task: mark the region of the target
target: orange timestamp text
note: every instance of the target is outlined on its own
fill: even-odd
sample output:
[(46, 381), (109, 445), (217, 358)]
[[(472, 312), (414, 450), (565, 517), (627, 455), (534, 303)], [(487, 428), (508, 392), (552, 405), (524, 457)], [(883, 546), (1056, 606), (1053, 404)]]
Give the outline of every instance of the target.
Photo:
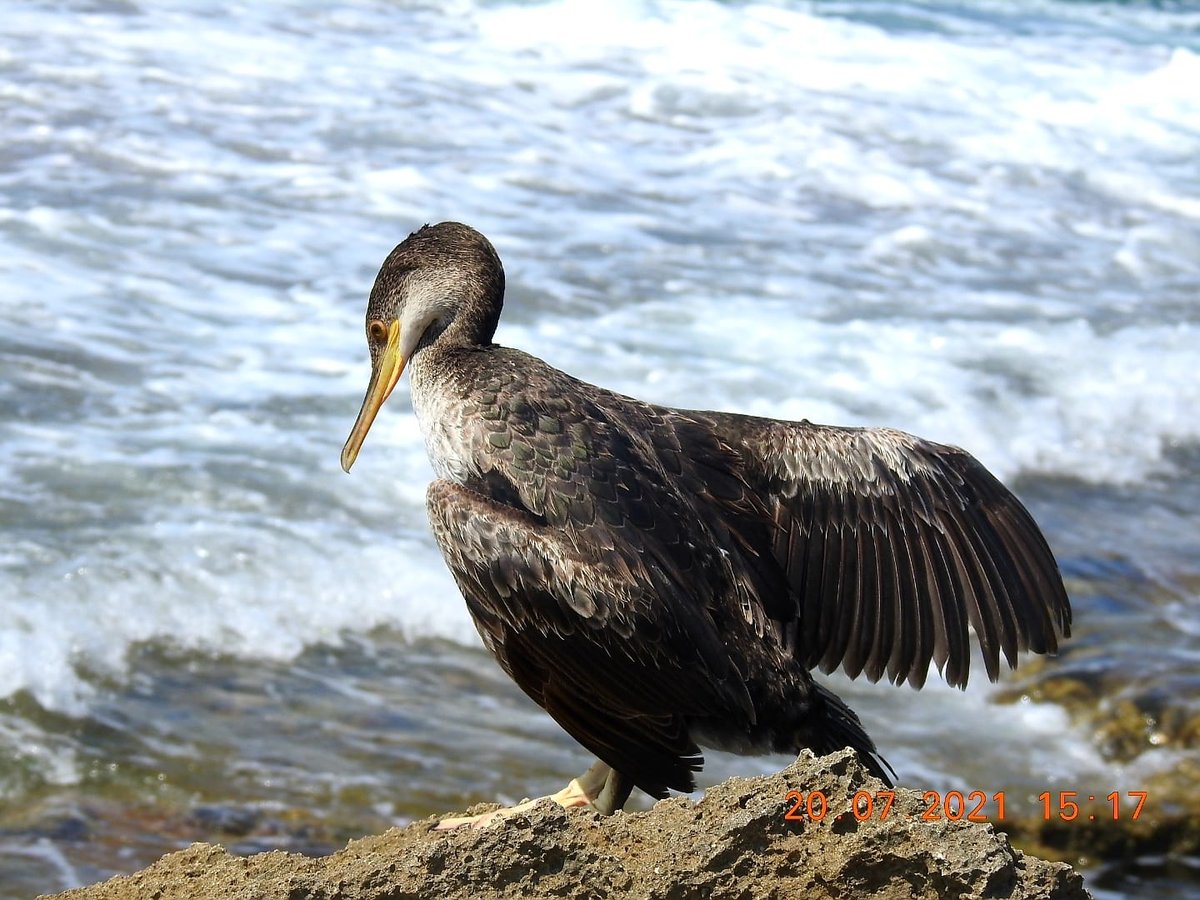
[[(1044, 792), (1038, 795), (1043, 819), (1067, 821), (1104, 819), (1137, 821), (1143, 811), (1149, 792), (1143, 791), (1112, 792), (1099, 798), (1108, 805), (1095, 806), (1098, 799), (1094, 794), (1083, 795), (1076, 791)], [(796, 790), (787, 791), (784, 820), (821, 822), (831, 815), (840, 820), (852, 815), (858, 822), (874, 818), (882, 822), (892, 814), (897, 792), (887, 789), (874, 791), (859, 790), (850, 798), (848, 807), (835, 808), (823, 791), (804, 792)], [(905, 817), (928, 821), (1003, 822), (1006, 817), (1006, 792), (1000, 791), (990, 794), (979, 790), (967, 792), (955, 790), (944, 792), (929, 790), (922, 793), (923, 809), (918, 813), (904, 813)]]

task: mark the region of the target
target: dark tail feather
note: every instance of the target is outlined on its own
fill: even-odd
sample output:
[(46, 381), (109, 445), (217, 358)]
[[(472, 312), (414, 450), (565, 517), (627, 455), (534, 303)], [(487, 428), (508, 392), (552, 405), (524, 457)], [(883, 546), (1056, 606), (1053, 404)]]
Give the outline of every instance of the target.
[(869, 771), (890, 787), (894, 785), (895, 771), (891, 766), (878, 752), (872, 739), (867, 735), (856, 713), (832, 692), (820, 685), (814, 684), (817, 694), (813, 708), (810, 712), (811, 731), (806, 734), (808, 746), (819, 755), (824, 755), (849, 747), (853, 748)]

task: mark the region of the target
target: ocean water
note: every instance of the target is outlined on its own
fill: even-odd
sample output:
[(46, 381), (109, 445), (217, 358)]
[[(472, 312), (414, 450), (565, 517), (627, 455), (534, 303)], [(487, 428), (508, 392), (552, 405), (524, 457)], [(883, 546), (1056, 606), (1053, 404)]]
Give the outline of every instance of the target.
[[(355, 835), (479, 800), (555, 789), (589, 762), (487, 659), (427, 529), (422, 500), (431, 473), (403, 383), (374, 427), (351, 478), (337, 464), (368, 377), (361, 316), (375, 271), (391, 247), (421, 223), (457, 218), (489, 234), (505, 262), (510, 291), (498, 337), (583, 378), (657, 402), (842, 424), (885, 424), (968, 448), (1024, 498), (1058, 555), (1076, 607), (1076, 640), (1056, 662), (1100, 683), (1097, 705), (1158, 701), (1144, 748), (1116, 756), (1089, 725), (1052, 702), (994, 703), (1004, 686), (914, 691), (836, 681), (909, 786), (1017, 791), (1136, 790), (1152, 775), (1195, 762), (1194, 743), (1162, 736), (1168, 722), (1200, 717), (1200, 28), (1200, 13), (1181, 4), (930, 2), (749, 3), (551, 0), (547, 2), (155, 3), (10, 4), (0, 19), (0, 796), (0, 898), (28, 896), (131, 870), (188, 841), (245, 833), (243, 846), (322, 850)], [(1184, 859), (1158, 880), (1152, 862), (1103, 859), (1093, 878), (1105, 896), (1173, 896), (1198, 868)], [(777, 762), (714, 758), (708, 778)]]

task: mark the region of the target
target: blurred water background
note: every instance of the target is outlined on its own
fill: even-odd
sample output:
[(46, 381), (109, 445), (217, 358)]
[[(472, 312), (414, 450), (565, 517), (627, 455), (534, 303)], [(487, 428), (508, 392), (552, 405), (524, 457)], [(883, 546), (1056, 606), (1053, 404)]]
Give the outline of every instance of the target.
[[(5, 3), (0, 40), (0, 898), (25, 897), (132, 870), (193, 839), (223, 840), (242, 853), (270, 847), (326, 853), (351, 837), (473, 802), (555, 791), (589, 759), (506, 680), (483, 651), (426, 527), (423, 498), (430, 471), (402, 383), (348, 478), (337, 459), (367, 380), (362, 311), (376, 268), (393, 245), (422, 223), (457, 218), (489, 234), (506, 263), (510, 290), (498, 341), (528, 350), (585, 379), (658, 402), (845, 424), (886, 424), (969, 448), (1024, 498), (1057, 552), (1076, 607), (1076, 637), (1057, 660), (960, 693), (935, 683), (922, 692), (834, 680), (910, 787), (1008, 790), (1008, 808), (1039, 819), (1038, 792), (1151, 790), (1144, 827), (1196, 802), (1200, 708), (1200, 12), (1181, 4), (859, 0), (823, 4), (646, 0), (211, 3)], [(1129, 822), (1133, 851), (1084, 855), (1097, 897), (1178, 897), (1200, 885), (1198, 858), (1140, 843)], [(712, 756), (704, 778), (766, 770), (782, 761)]]

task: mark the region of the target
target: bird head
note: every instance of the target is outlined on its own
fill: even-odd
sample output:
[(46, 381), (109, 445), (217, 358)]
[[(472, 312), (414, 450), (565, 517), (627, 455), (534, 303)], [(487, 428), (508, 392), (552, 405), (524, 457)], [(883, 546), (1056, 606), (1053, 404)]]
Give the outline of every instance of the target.
[(504, 288), (503, 268), (493, 246), (482, 234), (461, 223), (447, 222), (420, 228), (393, 249), (382, 266), (370, 294), (365, 323), (372, 375), (357, 419), (341, 454), (341, 467), (348, 473), (376, 416), (392, 392), (410, 358), (435, 342), (471, 346), (490, 343), (500, 314)]

